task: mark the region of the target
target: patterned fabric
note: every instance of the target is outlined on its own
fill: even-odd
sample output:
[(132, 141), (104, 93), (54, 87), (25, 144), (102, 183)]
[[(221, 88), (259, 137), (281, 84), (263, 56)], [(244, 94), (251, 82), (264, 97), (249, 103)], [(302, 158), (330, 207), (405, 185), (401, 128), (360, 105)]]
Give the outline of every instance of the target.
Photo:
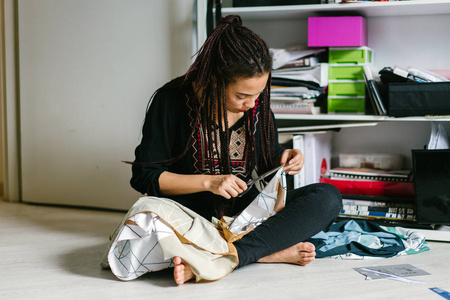
[(425, 236), (421, 233), (408, 228), (398, 227), (390, 227), (380, 226), (387, 231), (397, 235), (401, 238), (405, 247), (405, 250), (397, 254), (398, 256), (405, 255), (417, 254), (426, 251), (430, 250), (430, 246), (426, 242)]
[(101, 263), (103, 267), (110, 267), (112, 271), (119, 279), (127, 281), (134, 279), (146, 273), (161, 270), (173, 266), (173, 257), (178, 256), (187, 262), (196, 276), (196, 280), (216, 280), (226, 276), (239, 264), (236, 250), (232, 243), (241, 238), (248, 232), (276, 213), (277, 207), (284, 206), (286, 191), (286, 182), (284, 173), (280, 170), (253, 202), (236, 218), (223, 218), (219, 221), (210, 222), (191, 210), (170, 199), (151, 197), (142, 197), (132, 207), (111, 237), (111, 242)]
[(330, 228), (315, 235), (310, 240), (316, 247), (317, 258), (330, 257), (338, 259), (355, 259), (376, 258), (391, 257), (403, 255), (419, 253), (430, 249), (426, 241), (424, 236), (412, 230), (406, 229), (399, 227), (389, 227), (381, 226), (370, 221), (354, 220), (346, 220), (332, 225)]
[(272, 179), (264, 189), (252, 203), (238, 216), (234, 219), (230, 220), (229, 230), (238, 235), (249, 231), (256, 227), (271, 216), (277, 213), (277, 204), (285, 203), (287, 186), (285, 174), (280, 169), (274, 179)]
[[(186, 94), (186, 98), (191, 128), (196, 128), (192, 135), (193, 141), (192, 147), (193, 153), (193, 158), (195, 169), (195, 173), (200, 174), (211, 174), (213, 173), (207, 164), (209, 160), (207, 149), (210, 145), (214, 147), (213, 151), (214, 159), (214, 174), (220, 174), (218, 155), (219, 151), (215, 147), (215, 142), (209, 143), (206, 133), (200, 121), (200, 116), (196, 114), (195, 97), (192, 91)], [(230, 137), (230, 143), (229, 147), (230, 151), (231, 169), (231, 173), (244, 179), (247, 177), (249, 170), (249, 162), (250, 154), (255, 150), (249, 148), (246, 138), (247, 127), (251, 118), (255, 125), (252, 134), (255, 136), (257, 124), (259, 120), (259, 109), (258, 100), (256, 100), (255, 107), (247, 113), (248, 117), (247, 119), (239, 128), (231, 130)], [(220, 149), (220, 139), (217, 144)], [(212, 138), (216, 137), (214, 134)], [(216, 129), (218, 132), (218, 127)]]
[(114, 274), (121, 280), (132, 280), (148, 272), (156, 271), (173, 266), (173, 256), (180, 256), (188, 263), (196, 274), (201, 275), (201, 279), (212, 280), (221, 278), (230, 272), (237, 263), (237, 256), (233, 245), (227, 243), (212, 224), (194, 212), (169, 199), (150, 197), (142, 197), (132, 207), (124, 221), (116, 233), (116, 236), (108, 252), (107, 261)]

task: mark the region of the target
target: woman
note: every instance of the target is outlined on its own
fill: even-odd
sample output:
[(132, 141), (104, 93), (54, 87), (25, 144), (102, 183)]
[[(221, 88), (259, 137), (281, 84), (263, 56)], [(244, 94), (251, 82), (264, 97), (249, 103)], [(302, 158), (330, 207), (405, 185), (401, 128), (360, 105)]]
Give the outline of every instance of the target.
[[(297, 149), (283, 149), (278, 143), (277, 131), (273, 115), (270, 110), (270, 91), (272, 59), (266, 44), (260, 37), (244, 26), (239, 16), (230, 15), (222, 19), (200, 50), (195, 61), (185, 75), (171, 81), (155, 92), (147, 113), (140, 145), (136, 148), (131, 185), (139, 192), (153, 196), (170, 198), (187, 207), (209, 220), (213, 217), (232, 216), (240, 212), (254, 199), (258, 192), (254, 187), (242, 197), (237, 196), (248, 188), (246, 183), (254, 173), (260, 174), (284, 163), (284, 170), (290, 175), (298, 174), (303, 166), (303, 154)], [(314, 245), (305, 241), (331, 224), (341, 208), (341, 196), (335, 187), (325, 184), (315, 184), (287, 192), (285, 208), (239, 240), (234, 242), (239, 258), (238, 268), (253, 262), (281, 262), (306, 265), (315, 259)], [(189, 266), (181, 257), (174, 257), (174, 277), (177, 284), (183, 284), (194, 276)]]

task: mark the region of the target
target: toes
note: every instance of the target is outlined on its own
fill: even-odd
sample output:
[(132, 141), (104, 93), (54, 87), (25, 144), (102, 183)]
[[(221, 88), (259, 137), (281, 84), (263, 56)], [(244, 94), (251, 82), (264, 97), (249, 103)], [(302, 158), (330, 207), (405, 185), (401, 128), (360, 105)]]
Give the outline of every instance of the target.
[(305, 257), (301, 259), (299, 263), (301, 266), (305, 266), (311, 263), (315, 260), (315, 257)]
[(182, 259), (179, 257), (174, 257), (173, 261), (175, 265), (174, 270), (174, 279), (176, 283), (176, 284), (180, 285), (184, 283), (185, 281), (185, 266), (186, 265), (182, 264)]
[(302, 251), (309, 252), (313, 252), (315, 251), (315, 247), (312, 243), (308, 242), (303, 242), (298, 244), (299, 246), (299, 250)]
[(182, 261), (181, 257), (174, 257), (173, 259), (173, 263), (176, 265), (180, 265), (182, 262)]
[(184, 266), (182, 265), (178, 265), (174, 271), (174, 279), (176, 283), (177, 284), (179, 285), (183, 284), (185, 280), (184, 275)]

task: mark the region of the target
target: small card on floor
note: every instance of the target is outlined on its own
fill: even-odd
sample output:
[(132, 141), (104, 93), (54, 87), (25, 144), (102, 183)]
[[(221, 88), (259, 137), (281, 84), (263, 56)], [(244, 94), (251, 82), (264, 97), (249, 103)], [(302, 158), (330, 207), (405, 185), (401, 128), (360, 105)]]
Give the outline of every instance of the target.
[(398, 265), (374, 266), (362, 268), (353, 268), (358, 272), (373, 279), (378, 279), (387, 278), (391, 276), (405, 277), (427, 275), (431, 274), (419, 268), (413, 266), (409, 264), (400, 264)]

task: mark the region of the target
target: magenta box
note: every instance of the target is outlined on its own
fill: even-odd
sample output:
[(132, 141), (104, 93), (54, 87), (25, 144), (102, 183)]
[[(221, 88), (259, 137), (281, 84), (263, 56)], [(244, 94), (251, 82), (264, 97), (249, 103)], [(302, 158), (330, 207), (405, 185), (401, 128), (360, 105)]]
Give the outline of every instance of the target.
[(366, 19), (360, 16), (340, 16), (336, 17), (308, 17), (308, 47), (330, 47), (343, 46), (347, 47), (360, 46), (367, 46), (367, 23)]

